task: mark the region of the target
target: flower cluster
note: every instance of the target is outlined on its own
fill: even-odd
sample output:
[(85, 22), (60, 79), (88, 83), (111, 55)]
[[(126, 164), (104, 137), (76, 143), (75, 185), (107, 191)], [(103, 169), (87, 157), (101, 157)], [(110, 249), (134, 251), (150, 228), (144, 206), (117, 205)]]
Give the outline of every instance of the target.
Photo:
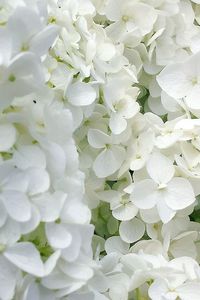
[(200, 0), (1, 0), (0, 5), (0, 300), (200, 300), (200, 295), (200, 173)]

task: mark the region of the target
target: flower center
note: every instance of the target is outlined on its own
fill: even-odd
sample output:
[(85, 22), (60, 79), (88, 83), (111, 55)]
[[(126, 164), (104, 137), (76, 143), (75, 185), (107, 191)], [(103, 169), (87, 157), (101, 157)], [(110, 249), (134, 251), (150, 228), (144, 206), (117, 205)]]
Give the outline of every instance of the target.
[(163, 183), (159, 183), (161, 184), (158, 184), (158, 190), (161, 190), (166, 188), (167, 186), (167, 185)]
[(123, 15), (122, 18), (123, 21), (126, 22), (129, 20), (129, 16), (125, 15)]

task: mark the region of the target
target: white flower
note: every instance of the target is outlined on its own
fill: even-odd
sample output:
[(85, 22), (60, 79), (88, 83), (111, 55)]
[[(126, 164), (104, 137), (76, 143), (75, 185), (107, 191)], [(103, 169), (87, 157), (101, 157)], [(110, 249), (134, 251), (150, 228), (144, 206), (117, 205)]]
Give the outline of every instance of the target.
[(110, 0), (106, 6), (105, 13), (108, 19), (112, 21), (116, 22), (111, 30), (115, 27), (119, 29), (123, 32), (124, 31), (133, 32), (138, 30), (141, 35), (145, 35), (151, 31), (154, 23), (155, 23), (157, 16), (155, 11), (152, 7), (142, 3), (134, 3), (128, 0), (124, 1), (119, 0), (115, 1), (116, 0)]
[(55, 40), (57, 36), (59, 29), (57, 25), (52, 25), (52, 24), (45, 26), (44, 21), (38, 13), (32, 8), (19, 6), (14, 11), (14, 12), (9, 19), (7, 24), (8, 32), (12, 39), (12, 53), (15, 54), (25, 51), (29, 51), (34, 53), (39, 57), (47, 54), (49, 48)]
[(199, 79), (200, 75), (198, 66), (200, 53), (197, 53), (189, 58), (185, 62), (181, 63), (173, 64), (168, 66), (157, 76), (157, 80), (161, 88), (170, 96), (176, 99), (182, 99), (187, 105), (191, 109), (198, 109), (200, 108), (198, 100), (200, 88), (200, 84)]
[(134, 205), (130, 199), (129, 200), (130, 196), (124, 193), (121, 193), (117, 191), (112, 190), (108, 190), (106, 191), (100, 192), (97, 194), (100, 199), (106, 202), (110, 203), (110, 209), (112, 210), (112, 214), (115, 219), (122, 221), (128, 221), (132, 219), (136, 216), (138, 212), (138, 208)]
[(125, 157), (125, 150), (122, 146), (113, 144), (112, 137), (101, 131), (96, 129), (90, 129), (88, 133), (88, 141), (90, 145), (94, 148), (98, 149), (102, 149), (103, 147), (103, 150), (96, 158), (94, 162), (93, 167), (94, 170), (96, 175), (101, 178), (106, 177), (114, 173), (119, 169), (123, 162)]
[(147, 171), (151, 179), (146, 179), (139, 182), (135, 183), (132, 194), (132, 198), (133, 202), (138, 208), (143, 209), (150, 209), (157, 205), (158, 212), (161, 219), (164, 223), (168, 222), (175, 214), (177, 210), (183, 209), (189, 206), (195, 202), (195, 198), (193, 190), (191, 185), (187, 179), (179, 177), (174, 177), (175, 170), (172, 162), (168, 158), (163, 155), (159, 153), (153, 153), (147, 164)]
[[(22, 97), (33, 92), (43, 85), (44, 80), (40, 64), (34, 54), (30, 52), (23, 53), (16, 55), (12, 60), (9, 54), (9, 48), (7, 54), (0, 52), (0, 63), (1, 67), (0, 74), (0, 86), (1, 92), (0, 96), (1, 104), (0, 108), (6, 108), (11, 102), (15, 97)], [(1, 36), (0, 39), (4, 44), (4, 40)], [(2, 36), (2, 31), (0, 33)]]

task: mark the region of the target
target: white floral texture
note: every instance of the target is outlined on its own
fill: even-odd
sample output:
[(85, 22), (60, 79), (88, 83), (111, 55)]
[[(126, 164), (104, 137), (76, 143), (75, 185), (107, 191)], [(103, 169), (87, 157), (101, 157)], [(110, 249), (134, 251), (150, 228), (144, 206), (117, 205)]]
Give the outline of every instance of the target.
[(200, 299), (200, 227), (199, 206), (200, 184), (200, 102), (199, 98), (200, 84), (200, 1), (190, 0), (23, 0), (0, 0), (0, 300), (139, 300)]

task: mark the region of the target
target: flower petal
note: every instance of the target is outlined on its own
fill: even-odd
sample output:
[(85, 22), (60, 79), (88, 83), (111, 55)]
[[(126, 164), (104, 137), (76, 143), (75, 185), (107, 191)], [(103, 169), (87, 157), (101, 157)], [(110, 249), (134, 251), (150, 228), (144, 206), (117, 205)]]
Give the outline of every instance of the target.
[(179, 210), (183, 209), (187, 207), (195, 202), (195, 197), (194, 192), (192, 186), (188, 180), (184, 178), (179, 177), (175, 177), (169, 182), (165, 196), (165, 201), (168, 206), (173, 210)]
[(121, 236), (122, 240), (128, 243), (132, 243), (137, 241), (144, 235), (145, 231), (145, 227), (144, 223), (140, 220), (136, 218), (132, 219), (134, 220), (128, 221), (122, 221), (119, 228), (120, 238)]
[(17, 221), (22, 222), (28, 221), (31, 217), (31, 206), (28, 199), (25, 194), (17, 191), (4, 191), (1, 196), (4, 204), (8, 213), (12, 219)]
[(16, 140), (16, 131), (15, 127), (11, 124), (1, 124), (0, 127), (0, 150), (1, 152), (5, 152), (7, 151), (15, 144)]
[[(156, 152), (151, 155), (148, 162), (147, 163), (147, 170), (149, 174), (149, 175), (157, 184), (166, 183), (171, 180), (174, 174), (175, 170), (172, 162), (170, 159), (158, 152)], [(164, 173), (163, 171), (164, 169)]]
[(151, 179), (146, 179), (139, 182), (135, 183), (131, 196), (131, 199), (135, 205), (139, 208), (144, 209), (149, 209), (154, 207), (159, 199), (159, 196), (157, 190), (157, 184)]
[(65, 95), (68, 99), (71, 104), (75, 106), (86, 106), (91, 104), (95, 101), (96, 97), (96, 92), (94, 88), (87, 83), (81, 82), (77, 82), (72, 84), (68, 87), (68, 88)]
[(43, 276), (44, 272), (44, 267), (38, 251), (34, 245), (32, 243), (28, 242), (20, 242), (12, 246), (4, 252), (4, 256), (11, 262), (22, 270), (30, 274), (37, 276)]
[(62, 224), (50, 223), (46, 223), (45, 229), (48, 240), (50, 245), (54, 248), (58, 249), (62, 249), (67, 248), (70, 244), (72, 240), (72, 237), (70, 233), (65, 228)]
[(94, 160), (93, 168), (95, 173), (99, 178), (103, 178), (113, 174), (114, 173), (119, 169), (123, 162), (125, 157), (125, 149), (119, 146), (113, 146), (112, 148), (103, 150), (97, 157), (95, 161)]

